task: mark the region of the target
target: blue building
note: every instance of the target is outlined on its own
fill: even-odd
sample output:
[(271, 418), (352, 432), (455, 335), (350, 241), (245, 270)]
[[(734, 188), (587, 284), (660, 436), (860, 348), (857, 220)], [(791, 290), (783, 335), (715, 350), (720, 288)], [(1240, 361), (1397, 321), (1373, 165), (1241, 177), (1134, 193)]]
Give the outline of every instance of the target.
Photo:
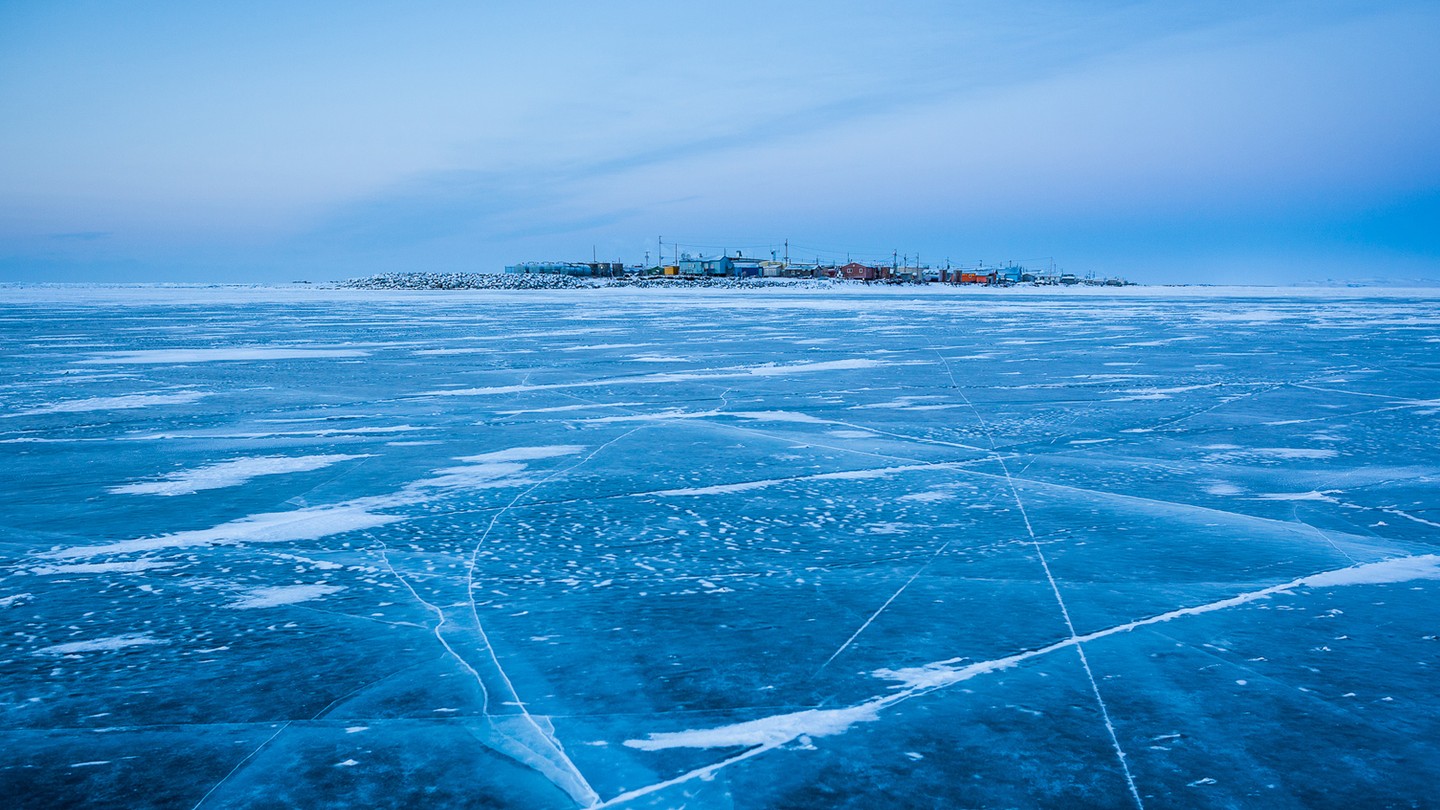
[(708, 258), (683, 255), (679, 263), (679, 273), (686, 275), (715, 276), (726, 276), (733, 275), (733, 261), (729, 256), (714, 257)]
[(732, 257), (725, 255), (718, 257), (692, 257), (682, 254), (679, 264), (679, 273), (687, 275), (726, 277), (758, 277), (762, 275), (762, 263), (759, 259), (747, 258), (742, 256)]

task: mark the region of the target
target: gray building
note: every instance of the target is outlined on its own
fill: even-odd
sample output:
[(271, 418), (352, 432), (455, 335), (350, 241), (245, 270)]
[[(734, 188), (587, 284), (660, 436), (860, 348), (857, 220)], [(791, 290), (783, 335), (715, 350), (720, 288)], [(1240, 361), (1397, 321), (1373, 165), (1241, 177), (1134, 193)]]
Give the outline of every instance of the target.
[(598, 276), (602, 277), (619, 276), (624, 274), (623, 264), (619, 262), (524, 262), (519, 264), (506, 266), (503, 271), (507, 274), (555, 274), (575, 276)]

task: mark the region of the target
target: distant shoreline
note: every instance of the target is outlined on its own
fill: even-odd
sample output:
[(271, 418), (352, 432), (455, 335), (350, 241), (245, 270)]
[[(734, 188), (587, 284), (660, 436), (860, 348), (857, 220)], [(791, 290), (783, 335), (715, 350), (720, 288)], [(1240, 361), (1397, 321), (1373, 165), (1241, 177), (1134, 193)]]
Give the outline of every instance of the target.
[(382, 300), (419, 301), (551, 300), (569, 302), (585, 300), (715, 302), (837, 300), (973, 304), (1117, 300), (1121, 301), (1233, 299), (1343, 300), (1348, 299), (1440, 299), (1440, 287), (1366, 287), (1223, 285), (1130, 285), (1123, 287), (1081, 286), (1033, 286), (987, 287), (982, 285), (829, 283), (824, 286), (791, 284), (737, 287), (602, 286), (589, 284), (562, 289), (369, 289), (341, 286), (336, 282), (248, 283), (155, 282), (0, 282), (0, 304), (59, 303), (89, 304), (246, 302), (337, 302)]

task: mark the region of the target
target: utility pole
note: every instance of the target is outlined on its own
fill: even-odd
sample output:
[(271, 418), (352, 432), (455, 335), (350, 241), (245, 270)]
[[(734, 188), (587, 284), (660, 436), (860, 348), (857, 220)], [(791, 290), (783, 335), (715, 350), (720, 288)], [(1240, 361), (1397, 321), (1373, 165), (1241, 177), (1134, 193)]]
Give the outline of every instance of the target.
[(789, 263), (788, 256), (788, 237), (784, 243), (784, 263), (787, 268)]
[(656, 254), (657, 260), (657, 264), (663, 264), (663, 236), (657, 236), (657, 249)]
[(898, 251), (892, 249), (892, 276), (898, 272)]

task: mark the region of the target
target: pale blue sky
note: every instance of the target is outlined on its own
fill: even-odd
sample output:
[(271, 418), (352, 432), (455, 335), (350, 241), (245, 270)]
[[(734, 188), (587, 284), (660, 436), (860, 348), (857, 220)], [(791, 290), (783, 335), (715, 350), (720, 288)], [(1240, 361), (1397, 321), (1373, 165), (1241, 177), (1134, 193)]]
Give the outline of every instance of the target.
[(386, 270), (494, 270), (513, 260), (603, 257), (639, 261), (658, 235), (692, 244), (751, 249), (790, 238), (797, 254), (918, 252), (928, 262), (1054, 258), (1068, 269), (1158, 282), (1440, 277), (1440, 3), (1431, 2), (1137, 2), (726, 3), (695, 11), (670, 3), (246, 3), (0, 3), (0, 280), (321, 280)]

